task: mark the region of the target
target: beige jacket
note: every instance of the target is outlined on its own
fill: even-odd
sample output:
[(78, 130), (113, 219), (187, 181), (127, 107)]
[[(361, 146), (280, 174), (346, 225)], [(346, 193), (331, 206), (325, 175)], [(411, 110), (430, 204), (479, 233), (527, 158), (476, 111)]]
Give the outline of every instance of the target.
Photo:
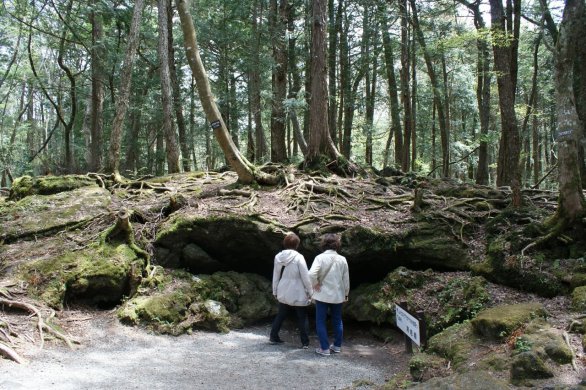
[(315, 290), (313, 294), (313, 299), (323, 302), (336, 304), (344, 302), (349, 293), (350, 286), (348, 265), (345, 257), (341, 256), (335, 250), (327, 250), (316, 257), (309, 271), (309, 275), (313, 285), (320, 284), (320, 291)]

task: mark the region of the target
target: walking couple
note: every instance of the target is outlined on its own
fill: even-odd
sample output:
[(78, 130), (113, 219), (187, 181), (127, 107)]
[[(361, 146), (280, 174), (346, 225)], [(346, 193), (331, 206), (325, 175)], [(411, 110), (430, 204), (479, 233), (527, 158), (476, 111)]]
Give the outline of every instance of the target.
[[(349, 276), (347, 260), (336, 252), (340, 249), (340, 237), (334, 234), (327, 234), (322, 237), (320, 247), (323, 252), (315, 258), (309, 271), (304, 257), (297, 251), (300, 241), (299, 237), (295, 233), (290, 233), (285, 236), (283, 243), (284, 250), (275, 255), (273, 277), (273, 294), (279, 302), (278, 314), (274, 319), (270, 335), (270, 342), (275, 344), (284, 342), (279, 338), (279, 332), (282, 324), (290, 311), (296, 312), (302, 347), (306, 350), (309, 346), (307, 307), (314, 299), (316, 310), (316, 332), (318, 336), (320, 345), (315, 351), (318, 355), (329, 356), (331, 352), (340, 353), (343, 339), (342, 304), (347, 301), (349, 290)], [(328, 312), (330, 313), (334, 336), (333, 344), (329, 344), (328, 331), (326, 324)]]

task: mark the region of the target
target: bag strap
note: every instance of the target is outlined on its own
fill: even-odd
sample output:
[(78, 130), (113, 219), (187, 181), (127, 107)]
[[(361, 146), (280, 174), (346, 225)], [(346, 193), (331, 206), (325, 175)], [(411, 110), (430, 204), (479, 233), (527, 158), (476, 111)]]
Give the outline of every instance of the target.
[(281, 280), (284, 272), (284, 270), (286, 266), (283, 265), (280, 272), (279, 281)]
[(329, 266), (326, 271), (322, 277), (320, 281), (320, 284), (326, 277), (329, 272), (333, 266), (333, 265), (335, 262), (335, 258), (333, 257), (332, 256), (332, 260)]

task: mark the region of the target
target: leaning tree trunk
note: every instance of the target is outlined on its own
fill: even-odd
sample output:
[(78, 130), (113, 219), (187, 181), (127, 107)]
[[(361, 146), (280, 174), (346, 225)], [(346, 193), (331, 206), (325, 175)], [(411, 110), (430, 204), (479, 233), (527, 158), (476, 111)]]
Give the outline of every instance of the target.
[(181, 22), (182, 29), (184, 34), (184, 43), (186, 52), (186, 56), (196, 82), (196, 85), (205, 114), (224, 153), (227, 160), (236, 172), (241, 183), (252, 183), (256, 180), (260, 182), (269, 184), (277, 182), (277, 178), (255, 170), (253, 165), (241, 154), (232, 140), (215, 102), (211, 90), (207, 73), (203, 65), (199, 52), (195, 28), (189, 10), (187, 0), (176, 0), (177, 7)]

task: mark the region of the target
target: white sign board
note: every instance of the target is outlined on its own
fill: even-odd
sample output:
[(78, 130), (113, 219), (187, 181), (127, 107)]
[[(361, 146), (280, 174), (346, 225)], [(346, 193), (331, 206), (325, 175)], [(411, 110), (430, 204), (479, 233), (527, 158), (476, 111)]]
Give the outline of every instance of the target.
[(403, 331), (409, 338), (419, 346), (421, 346), (421, 334), (420, 323), (418, 319), (413, 316), (401, 307), (399, 305), (395, 305), (396, 309), (396, 323), (397, 327)]

